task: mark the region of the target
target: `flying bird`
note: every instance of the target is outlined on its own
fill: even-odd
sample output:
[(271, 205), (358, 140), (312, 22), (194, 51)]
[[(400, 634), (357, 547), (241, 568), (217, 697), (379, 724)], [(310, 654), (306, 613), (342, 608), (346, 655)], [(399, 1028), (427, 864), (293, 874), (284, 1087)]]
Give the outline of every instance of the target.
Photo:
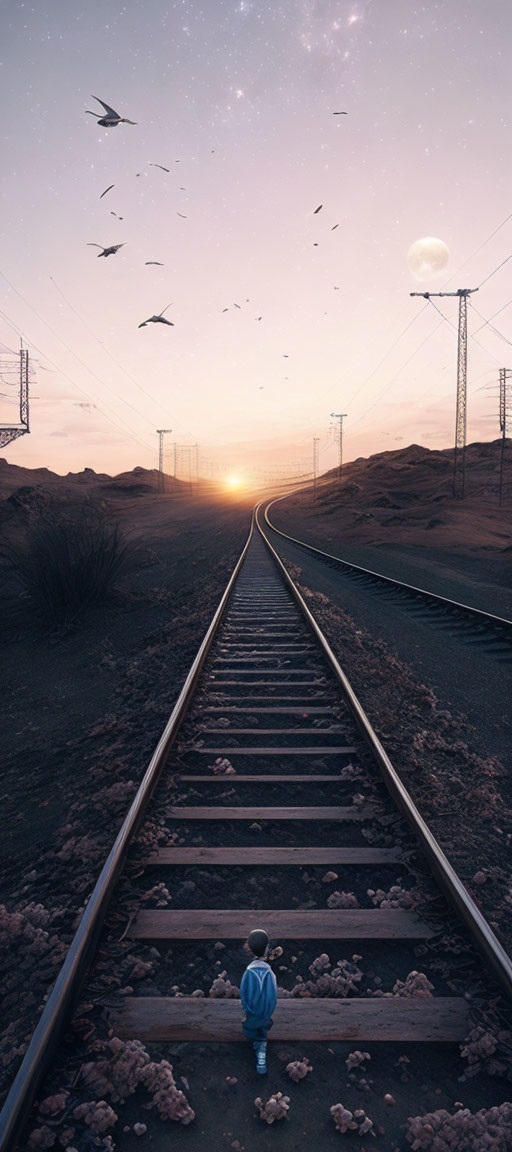
[(188, 217), (179, 212), (176, 214), (182, 218), (186, 218)]
[(283, 358), (289, 358), (289, 354), (283, 354)]
[(338, 112), (333, 112), (333, 115), (345, 115), (349, 114), (345, 111), (336, 111)]
[(317, 214), (321, 209), (324, 206), (321, 204), (314, 210), (313, 214)]
[[(111, 127), (116, 126), (120, 123), (126, 123), (134, 125), (137, 123), (125, 118), (121, 117), (114, 109), (100, 99), (93, 95), (93, 98), (97, 100), (102, 105), (105, 110), (105, 114), (100, 117), (97, 121), (100, 126)], [(96, 117), (98, 116), (98, 111), (86, 110), (86, 114), (91, 114)]]
[(155, 261), (146, 261), (145, 264), (148, 265), (154, 265), (163, 266), (165, 265), (161, 262)]
[(227, 312), (230, 309), (227, 307), (223, 309), (222, 312), (223, 313)]
[(110, 214), (117, 218), (117, 219), (121, 220), (125, 219), (123, 217), (119, 216), (115, 212), (111, 210)]
[(262, 316), (258, 316), (260, 317), (255, 318), (255, 320), (260, 321), (262, 320)]
[(236, 303), (234, 303), (234, 305), (237, 309), (241, 309), (241, 306)]
[(125, 244), (123, 243), (114, 245), (104, 248), (100, 244), (88, 243), (87, 246), (95, 246), (103, 249), (98, 255), (98, 258), (102, 256), (107, 257), (112, 254), (116, 254), (119, 249)]
[(109, 186), (105, 189), (105, 191), (100, 195), (99, 199), (103, 198), (115, 185), (113, 184)]
[(170, 304), (158, 315), (154, 315), (149, 318), (145, 321), (138, 325), (139, 328), (145, 326), (149, 323), (162, 323), (170, 326), (174, 326), (173, 322), (167, 320), (164, 316), (165, 311), (172, 305)]
[(168, 173), (171, 171), (167, 168), (157, 163), (155, 163), (149, 162), (149, 166), (155, 166)]
[(332, 226), (331, 230), (334, 230), (339, 227), (339, 224), (335, 224), (337, 225)]

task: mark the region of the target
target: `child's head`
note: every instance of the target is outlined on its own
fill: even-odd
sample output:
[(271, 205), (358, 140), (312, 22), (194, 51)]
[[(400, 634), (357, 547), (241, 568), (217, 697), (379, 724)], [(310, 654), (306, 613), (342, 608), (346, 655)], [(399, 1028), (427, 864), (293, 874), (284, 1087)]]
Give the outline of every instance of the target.
[(265, 955), (269, 942), (269, 938), (267, 932), (261, 929), (255, 929), (250, 932), (247, 941), (248, 947), (257, 959)]

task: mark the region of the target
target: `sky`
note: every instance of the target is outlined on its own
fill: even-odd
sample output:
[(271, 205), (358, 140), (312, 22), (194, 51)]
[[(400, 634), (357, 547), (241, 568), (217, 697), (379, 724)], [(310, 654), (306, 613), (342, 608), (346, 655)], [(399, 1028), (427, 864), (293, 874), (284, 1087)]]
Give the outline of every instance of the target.
[[(168, 428), (166, 466), (170, 468), (172, 445), (198, 444), (201, 474), (297, 474), (312, 471), (313, 437), (318, 437), (321, 470), (335, 464), (337, 447), (331, 412), (345, 412), (344, 453), (347, 460), (415, 442), (442, 449), (454, 443), (458, 300), (410, 298), (409, 292), (481, 286), (468, 308), (468, 441), (498, 437), (498, 372), (512, 361), (512, 260), (496, 270), (512, 254), (511, 109), (508, 54), (512, 35), (512, 6), (503, 0), (295, 0), (101, 1), (54, 0), (49, 4), (5, 0), (0, 11), (1, 68), (0, 423), (16, 419), (15, 388), (7, 367), (22, 338), (31, 356), (31, 432), (1, 450), (9, 462), (66, 473), (88, 467), (111, 473), (157, 463), (158, 428)], [(417, 281), (406, 262), (410, 245), (425, 235), (442, 239), (451, 254), (446, 269)], [(103, 129), (86, 110), (100, 108), (91, 91), (135, 123)], [(172, 325), (139, 323), (167, 307)], [(105, 258), (92, 246), (122, 244), (118, 252)], [(185, 469), (187, 448), (177, 450)]]

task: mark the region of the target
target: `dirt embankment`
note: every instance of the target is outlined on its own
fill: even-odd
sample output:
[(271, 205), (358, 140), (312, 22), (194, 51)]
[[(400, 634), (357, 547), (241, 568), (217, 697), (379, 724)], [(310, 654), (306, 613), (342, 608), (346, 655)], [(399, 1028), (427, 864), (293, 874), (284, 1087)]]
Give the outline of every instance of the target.
[(428, 588), (503, 615), (512, 615), (512, 451), (508, 442), (504, 473), (507, 478), (502, 506), (497, 505), (501, 442), (468, 445), (466, 461), (466, 490), (464, 500), (452, 497), (453, 458), (452, 451), (431, 451), (418, 445), (349, 462), (344, 468), (342, 482), (330, 472), (318, 486), (316, 501), (310, 488), (276, 503), (270, 512), (272, 522), (283, 531), (327, 551), (402, 580)]

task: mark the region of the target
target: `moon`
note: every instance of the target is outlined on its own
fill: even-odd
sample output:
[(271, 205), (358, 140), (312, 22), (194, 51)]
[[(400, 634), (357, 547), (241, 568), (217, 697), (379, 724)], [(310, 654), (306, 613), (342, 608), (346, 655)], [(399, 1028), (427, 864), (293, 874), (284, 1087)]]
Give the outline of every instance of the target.
[(419, 282), (427, 281), (443, 274), (450, 260), (450, 252), (448, 246), (440, 239), (433, 237), (424, 237), (415, 241), (410, 247), (407, 254), (407, 264), (414, 278)]

